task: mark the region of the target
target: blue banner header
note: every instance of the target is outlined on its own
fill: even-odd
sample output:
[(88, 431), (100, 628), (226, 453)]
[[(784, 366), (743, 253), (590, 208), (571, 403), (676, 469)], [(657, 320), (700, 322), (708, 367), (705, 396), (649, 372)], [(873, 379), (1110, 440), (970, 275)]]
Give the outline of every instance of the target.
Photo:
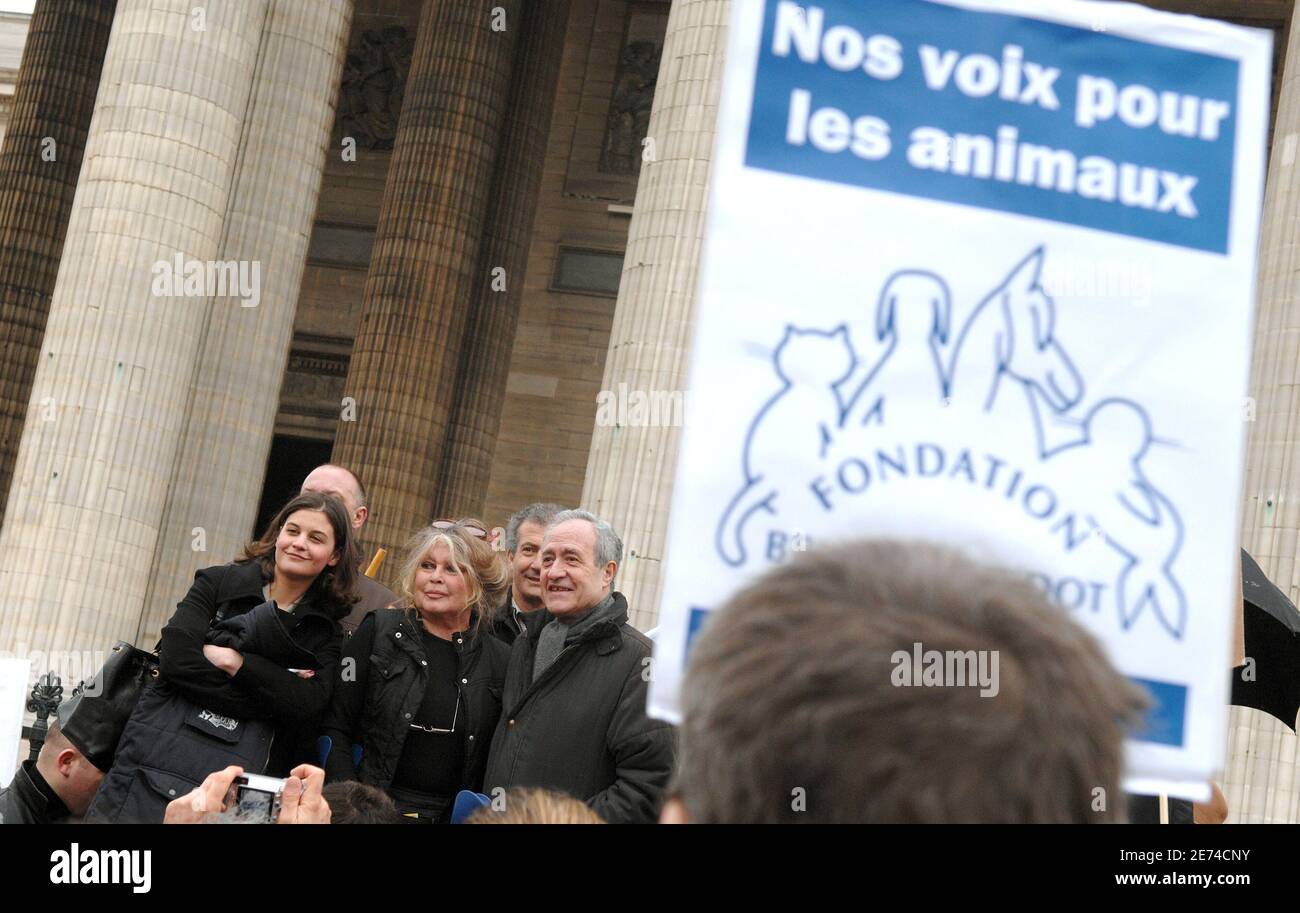
[(992, 12), (976, 12), (921, 0), (826, 0), (820, 3), (767, 0), (745, 162), (755, 168), (1029, 216), (1221, 254), (1227, 254), (1236, 133), (1239, 66), (1235, 60), (1132, 40), (1096, 31)]

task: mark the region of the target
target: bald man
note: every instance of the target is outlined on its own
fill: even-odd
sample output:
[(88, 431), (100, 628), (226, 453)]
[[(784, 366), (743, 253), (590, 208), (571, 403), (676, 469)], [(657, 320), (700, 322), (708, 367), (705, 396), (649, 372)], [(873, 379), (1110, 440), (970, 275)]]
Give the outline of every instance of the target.
[[(0, 824), (51, 824), (75, 822), (83, 816), (103, 780), (104, 772), (88, 760), (82, 746), (64, 734), (57, 718), (51, 723), (37, 759), (24, 761), (9, 785), (0, 790)], [(68, 701), (60, 710), (59, 717), (65, 716), (65, 708), (74, 702)]]
[[(354, 473), (344, 467), (333, 464), (325, 464), (315, 468), (302, 483), (301, 492), (315, 492), (330, 495), (343, 502), (351, 519), (353, 530), (359, 534), (366, 522), (369, 514), (364, 487)], [(397, 595), (389, 589), (363, 573), (358, 576), (357, 588), (360, 598), (348, 616), (340, 622), (346, 637), (350, 637), (367, 615), (377, 609), (388, 607), (398, 601)]]

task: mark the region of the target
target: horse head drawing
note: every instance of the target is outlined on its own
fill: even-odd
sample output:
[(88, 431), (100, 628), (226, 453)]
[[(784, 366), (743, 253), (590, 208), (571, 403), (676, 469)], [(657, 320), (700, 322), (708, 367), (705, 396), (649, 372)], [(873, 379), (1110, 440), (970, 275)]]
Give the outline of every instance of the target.
[(1000, 307), (1006, 324), (995, 345), (998, 372), (1036, 389), (1053, 409), (1059, 412), (1069, 409), (1083, 397), (1083, 379), (1055, 336), (1056, 314), (1055, 302), (1044, 290), (1040, 281), (1044, 255), (1043, 248), (1038, 248), (1016, 267), (1001, 286), (991, 296)]
[(984, 411), (992, 409), (1003, 377), (1021, 383), (1030, 399), (1037, 395), (1056, 412), (1064, 412), (1084, 398), (1084, 381), (1056, 336), (1056, 305), (1040, 283), (1045, 250), (1039, 246), (1011, 270), (1005, 279), (973, 309), (952, 349), (946, 395), (967, 397), (984, 396)]

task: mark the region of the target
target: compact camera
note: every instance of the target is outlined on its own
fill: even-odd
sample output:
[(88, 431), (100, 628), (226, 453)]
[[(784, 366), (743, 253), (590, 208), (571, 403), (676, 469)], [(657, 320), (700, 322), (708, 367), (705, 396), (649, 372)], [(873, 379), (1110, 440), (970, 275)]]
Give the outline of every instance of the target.
[(257, 774), (245, 774), (236, 778), (231, 787), (231, 794), (228, 798), (227, 809), (237, 818), (249, 823), (276, 823), (281, 809), (285, 780)]

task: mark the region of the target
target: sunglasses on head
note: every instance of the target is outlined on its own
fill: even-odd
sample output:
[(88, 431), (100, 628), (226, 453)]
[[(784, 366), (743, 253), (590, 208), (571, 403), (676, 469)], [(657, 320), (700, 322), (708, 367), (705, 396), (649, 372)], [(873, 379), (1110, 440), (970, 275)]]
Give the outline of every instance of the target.
[(441, 530), (456, 528), (462, 529), (474, 536), (481, 539), (486, 539), (488, 535), (487, 531), (477, 526), (457, 523), (456, 521), (443, 519), (430, 524), (435, 528)]

